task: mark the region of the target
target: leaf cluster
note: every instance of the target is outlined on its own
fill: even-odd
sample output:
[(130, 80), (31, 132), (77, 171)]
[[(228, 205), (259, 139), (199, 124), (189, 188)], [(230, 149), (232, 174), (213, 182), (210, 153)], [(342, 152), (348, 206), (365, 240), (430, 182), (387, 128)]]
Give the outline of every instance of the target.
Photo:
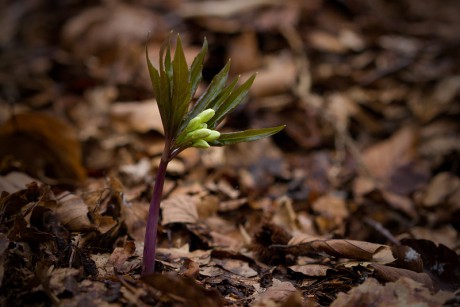
[[(206, 128), (212, 130), (216, 128), (228, 114), (234, 110), (245, 99), (256, 76), (256, 73), (239, 86), (239, 77), (229, 83), (227, 82), (231, 61), (229, 60), (222, 70), (215, 76), (203, 94), (197, 100), (191, 107), (191, 101), (202, 78), (203, 64), (208, 47), (207, 42), (205, 38), (201, 51), (194, 59), (189, 69), (186, 60), (181, 39), (177, 34), (176, 46), (173, 59), (171, 53), (171, 46), (169, 38), (161, 47), (160, 54), (159, 69), (155, 68), (149, 59), (147, 49), (146, 55), (150, 77), (162, 120), (166, 139), (170, 141), (175, 150), (181, 150), (193, 145), (177, 142), (178, 137), (184, 133), (192, 120), (207, 110), (212, 109), (215, 115), (206, 121)], [(259, 129), (252, 129), (243, 131), (227, 133), (221, 133), (219, 138), (208, 143), (212, 146), (221, 146), (241, 142), (252, 141), (273, 135), (283, 129), (285, 125), (281, 126)]]

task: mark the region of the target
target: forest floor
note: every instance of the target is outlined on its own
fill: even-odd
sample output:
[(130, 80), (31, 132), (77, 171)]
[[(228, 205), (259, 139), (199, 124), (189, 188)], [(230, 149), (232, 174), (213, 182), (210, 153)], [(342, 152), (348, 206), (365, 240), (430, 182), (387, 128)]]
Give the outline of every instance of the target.
[[(306, 0), (187, 1), (183, 0), (73, 1), (17, 0), (0, 4), (0, 192), (0, 306), (447, 306), (460, 306), (460, 22), (460, 2), (453, 0), (354, 1)], [(231, 78), (241, 75), (242, 81), (259, 72), (247, 101), (228, 118), (223, 129), (229, 131), (287, 124), (285, 130), (269, 139), (203, 150), (191, 148), (180, 154), (168, 167), (158, 235), (157, 274), (141, 277), (142, 254), (147, 212), (163, 143), (162, 126), (148, 75), (144, 52), (147, 45), (152, 62), (157, 64), (160, 47), (171, 31), (181, 34), (189, 65), (206, 38), (209, 46), (200, 93), (231, 57)]]

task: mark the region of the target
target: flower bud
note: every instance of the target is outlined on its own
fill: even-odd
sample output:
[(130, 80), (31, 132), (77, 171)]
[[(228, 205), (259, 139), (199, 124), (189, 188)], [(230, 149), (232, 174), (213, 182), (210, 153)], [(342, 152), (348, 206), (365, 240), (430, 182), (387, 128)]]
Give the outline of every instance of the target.
[(220, 136), (220, 132), (219, 132), (215, 130), (211, 130), (211, 132), (208, 136), (204, 138), (205, 141), (210, 142), (217, 140)]
[(201, 123), (205, 123), (211, 119), (215, 114), (215, 111), (212, 109), (207, 109), (198, 114), (196, 118), (200, 118)]
[(200, 148), (209, 148), (210, 146), (205, 140), (201, 139), (200, 139), (196, 141), (192, 144), (193, 147)]
[(203, 139), (207, 137), (211, 134), (212, 130), (204, 128), (202, 128), (189, 132), (186, 136), (186, 141), (194, 141), (199, 139)]
[(200, 128), (200, 126), (202, 123), (200, 118), (198, 117), (194, 117), (196, 118), (191, 119), (187, 125), (185, 129), (185, 131), (189, 132)]

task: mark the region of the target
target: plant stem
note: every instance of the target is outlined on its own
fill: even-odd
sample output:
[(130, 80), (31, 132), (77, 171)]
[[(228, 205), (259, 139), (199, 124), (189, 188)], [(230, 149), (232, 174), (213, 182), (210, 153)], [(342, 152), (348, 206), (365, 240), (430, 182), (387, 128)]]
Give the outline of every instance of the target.
[(161, 158), (156, 176), (153, 193), (150, 205), (146, 228), (145, 238), (144, 242), (143, 261), (142, 275), (145, 275), (154, 273), (155, 267), (156, 245), (158, 221), (159, 219), (159, 212), (167, 166), (170, 160), (170, 148), (169, 142), (166, 142), (162, 157)]

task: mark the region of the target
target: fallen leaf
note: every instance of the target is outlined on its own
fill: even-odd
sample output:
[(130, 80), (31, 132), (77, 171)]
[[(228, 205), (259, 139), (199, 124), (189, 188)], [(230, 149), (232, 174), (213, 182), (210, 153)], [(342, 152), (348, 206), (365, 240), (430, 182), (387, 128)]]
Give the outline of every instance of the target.
[(141, 280), (147, 285), (158, 291), (161, 291), (163, 294), (172, 298), (178, 299), (183, 302), (186, 306), (195, 307), (207, 306), (212, 307), (219, 307), (224, 305), (220, 293), (215, 289), (206, 289), (199, 285), (193, 280), (187, 277), (183, 277), (175, 274), (168, 273), (166, 274), (154, 274), (141, 277)]
[(56, 196), (56, 201), (50, 201), (43, 204), (47, 207), (54, 211), (60, 222), (70, 230), (73, 231), (86, 231), (94, 229), (95, 225), (92, 224), (88, 217), (89, 210), (83, 199), (76, 195), (69, 192), (64, 192)]
[(331, 267), (325, 265), (319, 264), (304, 264), (300, 265), (297, 265), (289, 266), (289, 269), (293, 271), (293, 272), (300, 273), (307, 276), (326, 276), (327, 271), (331, 269)]
[(136, 248), (135, 247), (135, 243), (131, 241), (129, 241), (125, 243), (123, 247), (116, 247), (113, 251), (108, 261), (111, 264), (120, 272), (122, 267), (129, 257), (131, 257), (134, 253)]
[(260, 307), (262, 303), (266, 304), (270, 301), (278, 302), (283, 302), (291, 295), (297, 290), (290, 282), (284, 282), (274, 278), (273, 281), (273, 285), (264, 291), (256, 300), (255, 305), (259, 304)]
[(198, 220), (198, 212), (196, 206), (196, 198), (186, 195), (176, 195), (178, 196), (173, 196), (165, 200), (161, 203), (162, 213), (162, 225), (165, 225), (173, 223), (196, 223)]
[(4, 176), (0, 176), (0, 191), (5, 191), (9, 193), (13, 193), (26, 188), (27, 184), (29, 184), (34, 181), (38, 183), (40, 182), (36, 179), (31, 177), (24, 173), (18, 172), (10, 172), (10, 173)]
[(313, 252), (318, 253), (324, 253), (328, 255), (341, 258), (345, 258), (361, 260), (369, 260), (378, 262), (383, 264), (393, 262), (395, 259), (392, 254), (391, 249), (389, 246), (377, 244), (361, 241), (341, 239), (324, 239), (308, 235), (301, 234), (293, 237), (289, 242), (285, 249), (297, 255), (300, 255)]
[(433, 207), (439, 205), (443, 205), (448, 199), (450, 195), (451, 195), (460, 189), (460, 179), (452, 173), (446, 172), (442, 172), (433, 177), (426, 190), (424, 196), (422, 200), (425, 207)]
[(86, 177), (85, 170), (82, 165), (82, 158), (81, 147), (74, 130), (66, 123), (52, 116), (42, 113), (34, 112), (17, 114), (0, 127), (0, 161), (8, 157), (11, 157), (20, 163), (22, 169), (30, 175), (48, 183), (57, 183), (76, 184), (83, 181)]
[(424, 273), (420, 273), (405, 269), (386, 266), (378, 264), (369, 264), (368, 267), (374, 269), (374, 277), (381, 281), (386, 282), (393, 282), (398, 280), (403, 277), (409, 278), (423, 285), (430, 290), (434, 290), (435, 286), (428, 274)]
[(408, 278), (402, 277), (398, 281), (388, 283), (385, 285), (380, 285), (374, 278), (369, 278), (362, 284), (354, 288), (347, 293), (339, 293), (336, 299), (331, 305), (331, 307), (352, 306), (358, 306), (369, 307), (374, 306), (378, 307), (393, 306), (419, 306), (436, 307), (444, 304), (449, 299), (454, 295), (451, 293), (441, 291), (434, 295), (424, 286)]
[(163, 127), (160, 114), (157, 105), (156, 100), (145, 100), (147, 101), (133, 102), (120, 102), (112, 104), (110, 110), (111, 124), (118, 133), (125, 133), (129, 132), (146, 133), (150, 131), (154, 131), (163, 134)]
[(232, 259), (214, 259), (214, 262), (216, 262), (218, 266), (230, 272), (240, 276), (248, 278), (257, 276), (258, 272), (251, 268), (250, 268), (248, 263), (244, 261), (240, 260)]

